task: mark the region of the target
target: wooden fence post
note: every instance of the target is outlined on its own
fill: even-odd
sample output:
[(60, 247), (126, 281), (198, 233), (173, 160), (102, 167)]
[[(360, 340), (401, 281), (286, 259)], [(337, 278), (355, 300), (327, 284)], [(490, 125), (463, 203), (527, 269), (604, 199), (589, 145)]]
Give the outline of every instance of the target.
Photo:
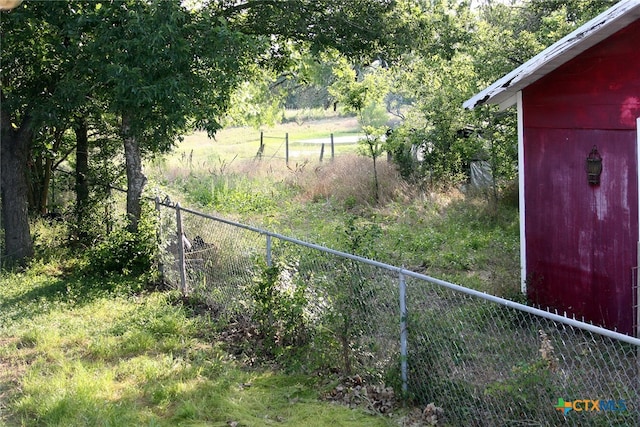
[(335, 155), (334, 139), (334, 135), (332, 132), (330, 135), (331, 154), (331, 159), (333, 162)]
[(289, 162), (289, 142), (288, 131), (285, 135), (285, 155), (286, 163), (288, 166)]
[(320, 158), (320, 162), (324, 161), (323, 160), (324, 153), (325, 147), (325, 143), (323, 142), (321, 146)]
[(264, 134), (262, 130), (260, 133), (260, 146), (256, 155), (256, 158), (261, 160), (264, 152)]

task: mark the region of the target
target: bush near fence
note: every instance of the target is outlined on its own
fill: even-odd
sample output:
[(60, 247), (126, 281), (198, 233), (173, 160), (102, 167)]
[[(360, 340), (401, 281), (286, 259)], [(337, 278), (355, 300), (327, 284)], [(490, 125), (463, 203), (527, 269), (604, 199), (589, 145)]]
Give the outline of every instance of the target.
[[(397, 395), (416, 405), (436, 404), (438, 416), (432, 420), (443, 425), (486, 426), (519, 425), (640, 425), (639, 397), (640, 340), (632, 337), (462, 287), (427, 276), (180, 207), (157, 201), (163, 254), (162, 262), (165, 281), (189, 295), (196, 295), (222, 318), (231, 321), (242, 317), (271, 322), (263, 332), (271, 335), (272, 354), (300, 369), (337, 371), (345, 375), (357, 374), (372, 384), (385, 383), (394, 387)], [(189, 239), (189, 247), (181, 247), (181, 232)], [(281, 333), (295, 333), (297, 337), (281, 337)], [(277, 317), (268, 312), (272, 309), (279, 309)]]

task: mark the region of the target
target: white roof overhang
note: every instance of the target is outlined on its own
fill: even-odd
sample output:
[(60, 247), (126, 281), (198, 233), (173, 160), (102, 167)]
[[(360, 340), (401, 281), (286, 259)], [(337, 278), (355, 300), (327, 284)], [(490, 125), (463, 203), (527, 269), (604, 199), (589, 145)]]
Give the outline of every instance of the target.
[(516, 93), (603, 40), (640, 18), (640, 0), (623, 0), (544, 50), (534, 57), (495, 82), (463, 103), (464, 108), (471, 109), (484, 104), (498, 104), (502, 110), (516, 104)]

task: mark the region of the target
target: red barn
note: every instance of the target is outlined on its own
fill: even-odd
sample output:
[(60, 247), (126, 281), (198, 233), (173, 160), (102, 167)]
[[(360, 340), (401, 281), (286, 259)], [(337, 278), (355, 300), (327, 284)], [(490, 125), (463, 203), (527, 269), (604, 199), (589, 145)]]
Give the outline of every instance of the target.
[(522, 288), (532, 303), (632, 335), (637, 329), (637, 272), (639, 252), (640, 112), (640, 0), (624, 0), (562, 39), (467, 101), (463, 106), (470, 108), (489, 103), (506, 108), (516, 104), (518, 113)]

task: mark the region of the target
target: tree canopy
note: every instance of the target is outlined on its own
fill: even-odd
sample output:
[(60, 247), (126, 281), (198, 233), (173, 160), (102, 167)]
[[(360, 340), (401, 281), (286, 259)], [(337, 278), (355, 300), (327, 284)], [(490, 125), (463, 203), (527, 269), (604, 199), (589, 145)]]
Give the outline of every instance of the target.
[[(364, 55), (383, 49), (387, 41), (382, 30), (394, 2), (372, 0), (276, 1), (252, 0), (241, 2), (211, 1), (190, 7), (177, 0), (28, 2), (1, 17), (0, 26), (3, 35), (2, 64), (2, 197), (5, 234), (5, 249), (8, 259), (25, 260), (32, 252), (27, 213), (31, 207), (27, 195), (32, 183), (26, 167), (36, 151), (36, 134), (62, 135), (76, 122), (85, 122), (90, 115), (94, 129), (112, 129), (110, 137), (123, 143), (127, 178), (127, 206), (132, 232), (136, 229), (140, 213), (140, 199), (146, 180), (142, 170), (142, 157), (147, 154), (166, 151), (189, 129), (205, 129), (211, 134), (219, 129), (233, 91), (257, 69), (284, 70), (290, 63), (290, 45), (299, 44), (316, 53), (330, 46), (350, 55)], [(61, 144), (51, 144), (51, 137), (42, 137), (43, 147), (51, 147), (47, 159), (60, 155)]]
[[(462, 101), (613, 3), (609, 0), (525, 1), (509, 3), (485, 1), (478, 8), (463, 0), (191, 0), (81, 0), (44, 2), (27, 0), (13, 10), (0, 12), (1, 120), (1, 187), (5, 258), (22, 262), (33, 253), (28, 214), (45, 214), (52, 171), (64, 163), (73, 166), (77, 192), (76, 215), (80, 225), (91, 194), (86, 183), (91, 177), (107, 185), (126, 170), (127, 204), (131, 231), (135, 231), (140, 214), (140, 201), (146, 180), (142, 167), (142, 157), (169, 151), (185, 132), (200, 128), (212, 134), (224, 124), (229, 112), (250, 124), (276, 120), (278, 108), (304, 100), (302, 91), (311, 88), (325, 107), (337, 105), (359, 111), (363, 120), (374, 120), (384, 107), (399, 120), (382, 148), (392, 153), (406, 178), (420, 176), (454, 181), (464, 175), (469, 159), (483, 153), (493, 158), (494, 173), (508, 178), (516, 172), (514, 114), (498, 114), (489, 107), (470, 112), (462, 110)], [(422, 150), (421, 160), (411, 159), (410, 151)], [(375, 135), (385, 126), (377, 121)]]

